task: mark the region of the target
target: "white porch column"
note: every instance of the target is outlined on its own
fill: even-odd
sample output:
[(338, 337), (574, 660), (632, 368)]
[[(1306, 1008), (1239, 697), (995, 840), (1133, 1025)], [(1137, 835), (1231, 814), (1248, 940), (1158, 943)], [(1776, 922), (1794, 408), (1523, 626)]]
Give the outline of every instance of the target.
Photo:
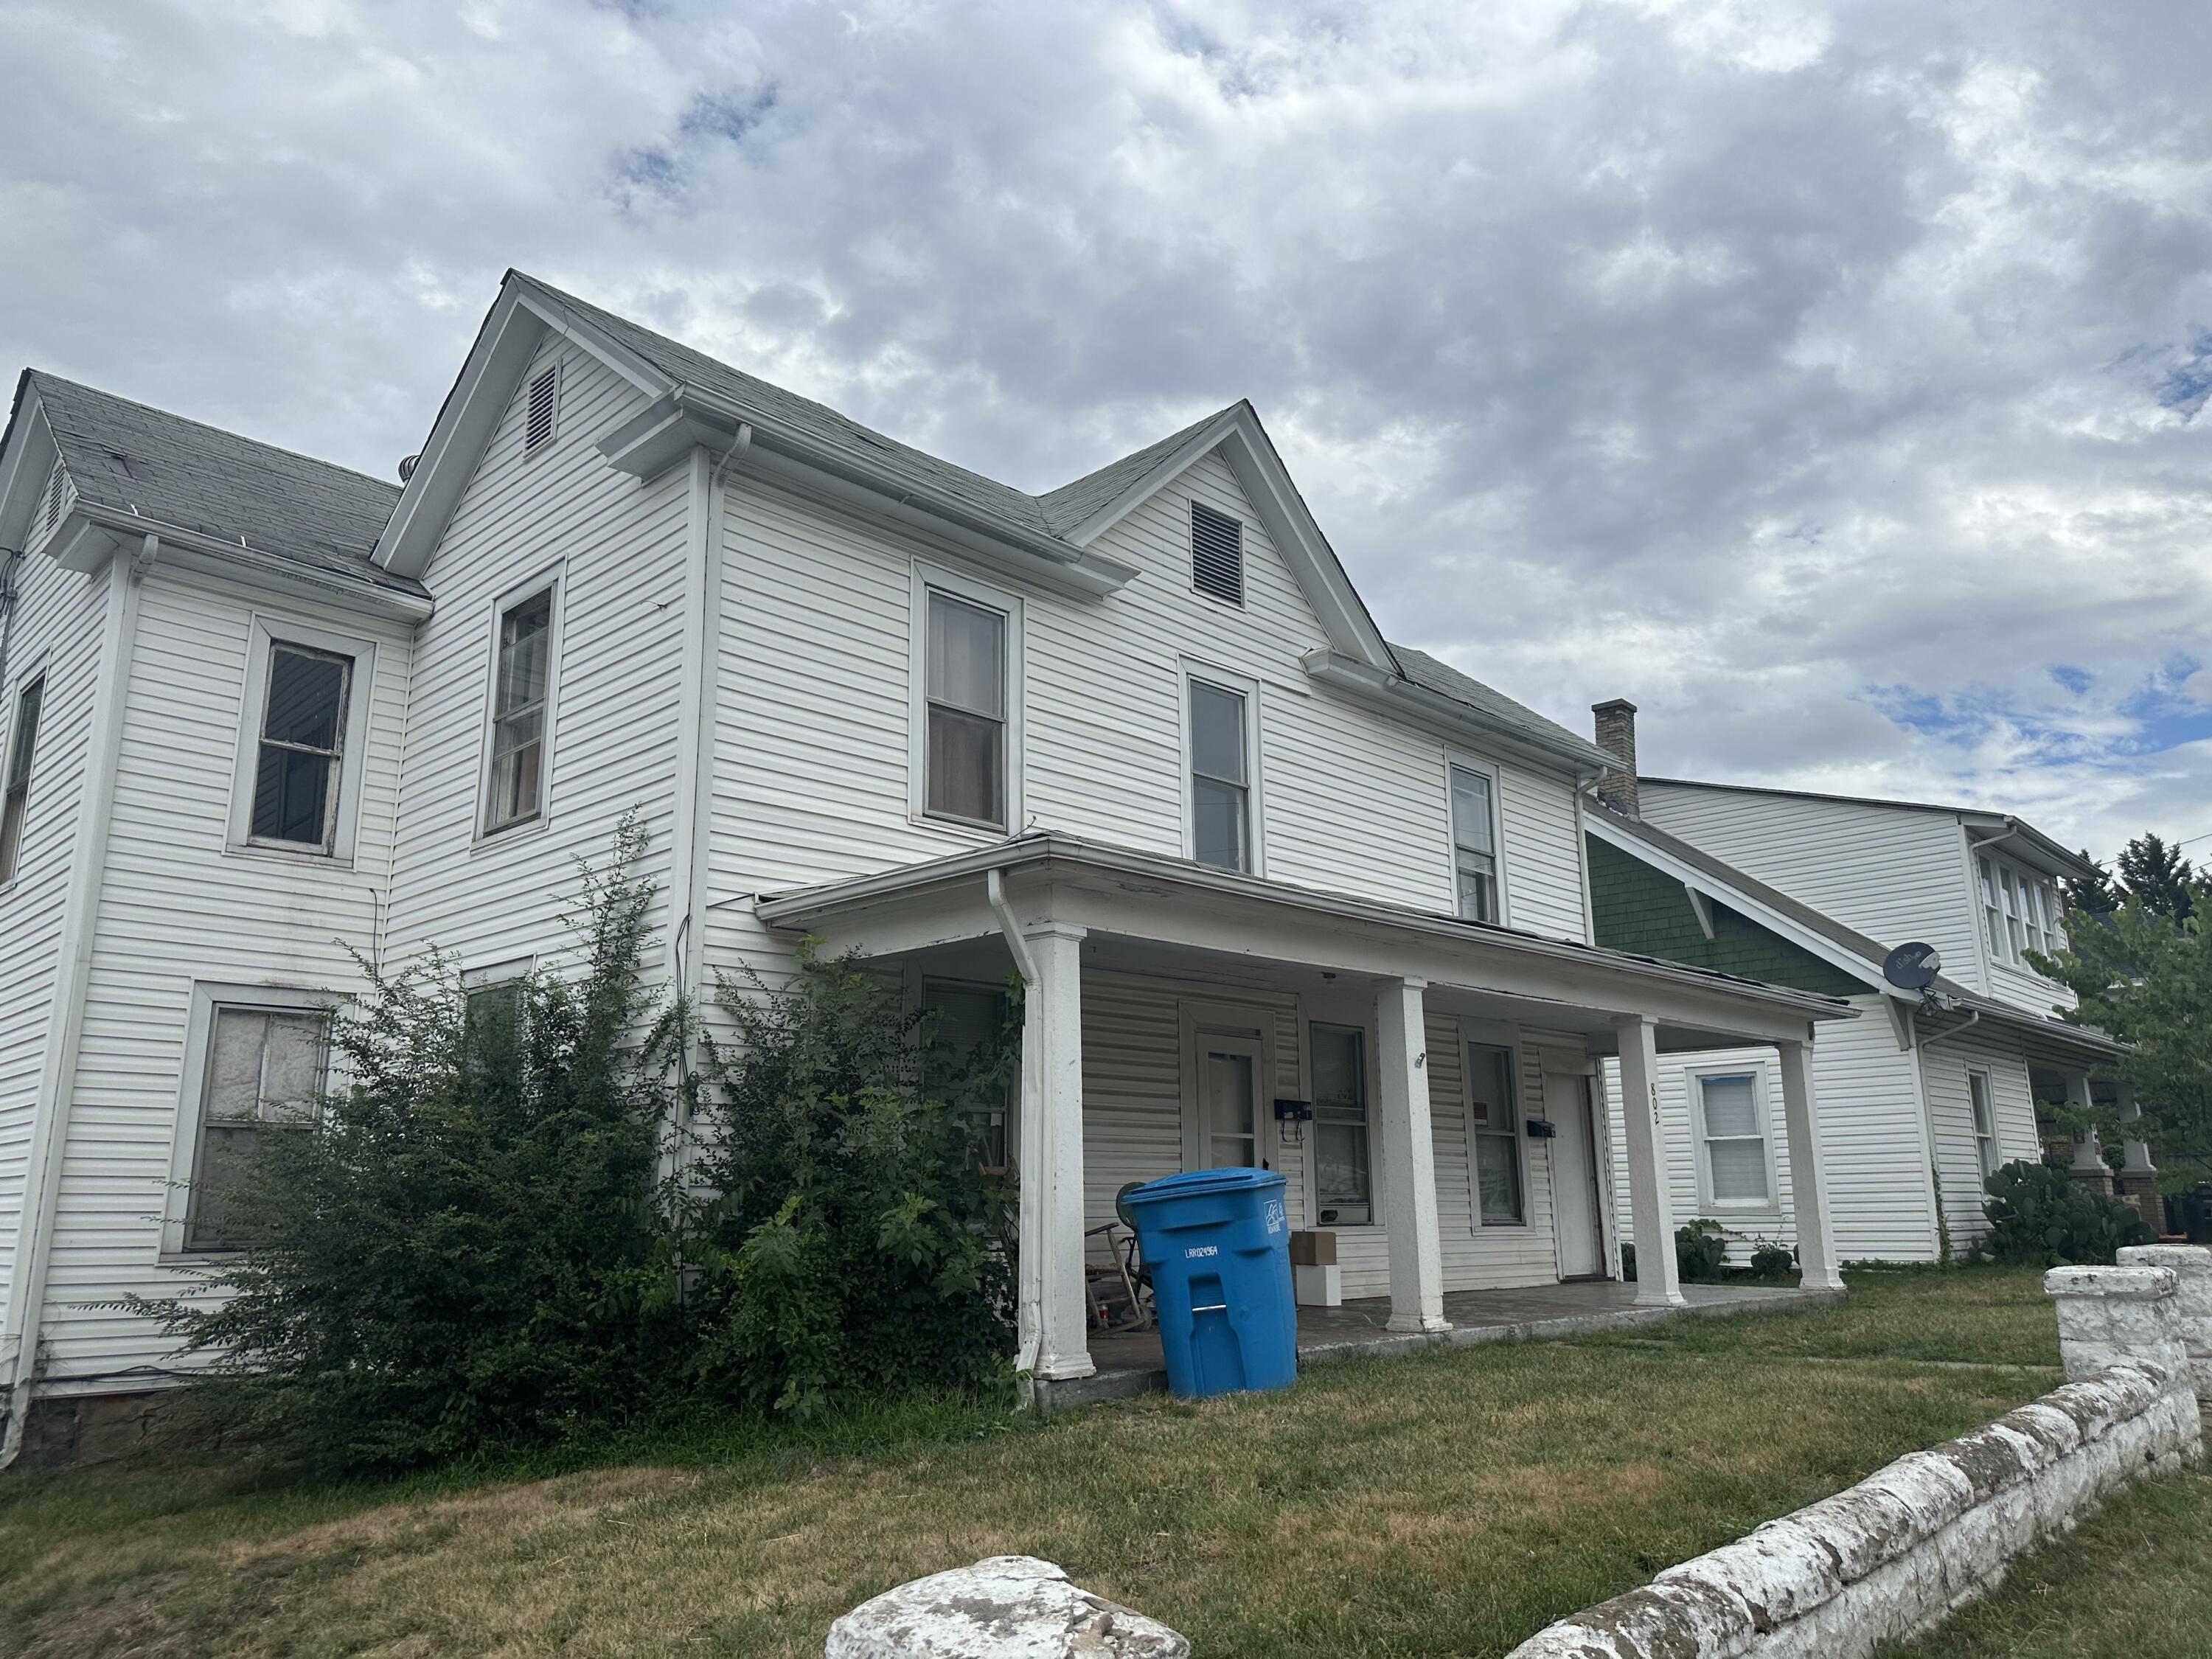
[(1629, 1168), (1632, 1219), (1638, 1274), (1636, 1301), (1640, 1305), (1683, 1306), (1687, 1303), (1680, 1289), (1657, 1098), (1655, 1024), (1650, 1018), (1633, 1016), (1615, 1021), (1619, 1036), (1624, 1136)]
[[(2094, 1125), (2075, 1133), (2070, 1172), (2075, 1179), (2089, 1182), (2108, 1194), (2112, 1189), (2110, 1172), (2104, 1162), (2100, 1141)], [(2087, 1072), (2070, 1072), (2064, 1074), (2068, 1105), (2086, 1113), (2093, 1105)]]
[(1778, 1043), (1788, 1153), (1792, 1184), (1792, 1206), (1802, 1288), (1844, 1289), (1837, 1261), (1817, 1121), (1812, 1068), (1811, 1042)]
[(1088, 1352), (1085, 1304), (1080, 948), (1085, 928), (1047, 922), (1022, 931), (1035, 975), (1024, 989), (1022, 1081), (1019, 1116), (1018, 1340), (1033, 1376), (1048, 1382), (1090, 1376), (1096, 1368)]
[(1400, 980), (1381, 982), (1376, 992), (1383, 1179), (1392, 1306), (1388, 1328), (1399, 1332), (1440, 1332), (1450, 1329), (1443, 1312), (1441, 1255), (1425, 1051), (1424, 981)]
[[(2149, 1177), (2156, 1173), (2148, 1140), (2126, 1136), (2124, 1139), (2124, 1174), (2131, 1177)], [(2117, 1085), (2120, 1118), (2124, 1124), (2133, 1124), (2141, 1119), (2142, 1110), (2132, 1084), (2122, 1080)]]

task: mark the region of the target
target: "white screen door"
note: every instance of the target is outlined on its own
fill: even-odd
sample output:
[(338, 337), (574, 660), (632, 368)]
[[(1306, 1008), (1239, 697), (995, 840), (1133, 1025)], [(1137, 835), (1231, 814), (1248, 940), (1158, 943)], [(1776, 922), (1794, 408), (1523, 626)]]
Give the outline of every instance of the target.
[(1595, 1275), (1601, 1270), (1594, 1147), (1587, 1079), (1572, 1074), (1547, 1073), (1543, 1079), (1546, 1099), (1555, 1133), (1548, 1144), (1553, 1179), (1559, 1268), (1562, 1279)]
[(1262, 1167), (1261, 1087), (1263, 1077), (1262, 1045), (1255, 1037), (1200, 1033), (1197, 1039), (1200, 1149), (1206, 1167)]

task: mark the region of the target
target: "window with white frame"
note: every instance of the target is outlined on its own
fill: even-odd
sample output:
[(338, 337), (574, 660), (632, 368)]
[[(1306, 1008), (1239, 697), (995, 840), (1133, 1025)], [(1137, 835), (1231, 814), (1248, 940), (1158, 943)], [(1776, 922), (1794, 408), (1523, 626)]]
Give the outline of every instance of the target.
[(1977, 1148), (1978, 1165), (1984, 1180), (1998, 1169), (2000, 1152), (1995, 1126), (1990, 1075), (1984, 1070), (1970, 1068), (1967, 1073), (1971, 1116)]
[(1766, 1206), (1773, 1200), (1761, 1091), (1762, 1075), (1754, 1071), (1709, 1073), (1694, 1076), (1701, 1160), (1707, 1200), (1716, 1206)]
[(1249, 872), (1253, 869), (1247, 696), (1244, 693), (1194, 677), (1188, 680), (1191, 776), (1193, 855), (1199, 863), (1226, 870)]
[(1449, 767), (1450, 805), (1458, 915), (1464, 919), (1487, 922), (1499, 920), (1497, 846), (1493, 783), (1488, 773), (1455, 763)]
[(2065, 947), (2057, 892), (2048, 878), (1985, 854), (1976, 857), (1976, 876), (1986, 939), (1992, 963), (2027, 968), (2027, 951), (2050, 954)]
[(269, 649), (247, 834), (254, 843), (328, 853), (336, 833), (354, 662), (349, 657), (276, 641)]
[(1474, 1136), (1477, 1214), (1481, 1225), (1515, 1225), (1525, 1224), (1525, 1201), (1513, 1049), (1499, 1045), (1474, 1042), (1468, 1048), (1468, 1085), (1470, 1126)]
[(538, 819), (543, 815), (556, 589), (549, 585), (501, 609), (497, 617), (483, 827), (487, 836)]
[(313, 1115), (325, 1087), (331, 1016), (326, 1007), (264, 1006), (217, 1003), (211, 1007), (196, 1133), (191, 1153), (183, 1238), (186, 1251), (204, 1252), (233, 1249), (240, 1242), (245, 1220), (237, 1212), (236, 1200), (264, 1134), (270, 1126)]
[(1008, 612), (932, 586), (926, 592), (925, 691), (926, 712), (924, 812), (928, 815), (999, 830), (1008, 828)]
[(1314, 1118), (1315, 1198), (1317, 1210), (1332, 1212), (1328, 1224), (1362, 1225), (1372, 1221), (1373, 1204), (1364, 1031), (1361, 1027), (1312, 1022), (1309, 1026), (1309, 1049)]
[(19, 692), (5, 759), (4, 793), (0, 793), (0, 887), (12, 881), (18, 866), (34, 762), (46, 678), (42, 673), (33, 677)]
[(931, 977), (924, 980), (921, 1007), (933, 1018), (929, 1032), (929, 1070), (933, 1085), (944, 1088), (969, 1112), (975, 1129), (975, 1162), (984, 1175), (1006, 1174), (1014, 1158), (1011, 1081), (997, 1072), (1006, 1041), (1010, 1011), (1006, 990), (999, 986)]

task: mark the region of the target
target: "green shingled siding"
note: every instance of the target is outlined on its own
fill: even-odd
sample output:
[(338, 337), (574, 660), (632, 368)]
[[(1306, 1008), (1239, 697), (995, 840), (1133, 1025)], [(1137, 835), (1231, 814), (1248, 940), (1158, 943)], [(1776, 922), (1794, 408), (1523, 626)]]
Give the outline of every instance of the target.
[(1842, 996), (1856, 994), (1868, 988), (1861, 981), (1717, 901), (1711, 903), (1715, 938), (1705, 939), (1682, 883), (1593, 835), (1586, 837), (1596, 944), (1802, 990)]

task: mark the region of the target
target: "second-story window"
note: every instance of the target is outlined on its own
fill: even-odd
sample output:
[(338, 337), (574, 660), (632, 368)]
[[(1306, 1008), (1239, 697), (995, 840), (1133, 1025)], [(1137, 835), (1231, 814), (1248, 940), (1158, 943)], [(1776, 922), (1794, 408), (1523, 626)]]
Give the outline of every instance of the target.
[(1498, 919), (1497, 848), (1492, 780), (1486, 774), (1455, 764), (1450, 768), (1450, 802), (1455, 875), (1457, 914), (1463, 919), (1488, 922)]
[(927, 592), (926, 662), (927, 734), (925, 811), (927, 814), (1003, 830), (1007, 825), (1007, 615), (1002, 611), (932, 588)]
[(256, 843), (330, 852), (337, 822), (347, 711), (354, 665), (349, 658), (277, 641), (268, 651), (268, 678), (257, 753), (248, 834)]
[(36, 747), (44, 689), (44, 674), (33, 678), (19, 694), (6, 757), (4, 796), (0, 796), (0, 887), (13, 880), (18, 866)]
[(500, 615), (497, 632), (484, 830), (488, 834), (537, 819), (542, 812), (554, 592), (550, 586), (507, 608)]
[(1975, 860), (1978, 895), (1990, 959), (1996, 963), (2027, 966), (2025, 952), (2049, 953), (2065, 947), (2057, 896), (2047, 879), (1983, 854)]
[(1250, 788), (1247, 733), (1247, 700), (1243, 693), (1194, 678), (1188, 682), (1194, 856), (1197, 862), (1226, 870), (1248, 872), (1251, 870)]

